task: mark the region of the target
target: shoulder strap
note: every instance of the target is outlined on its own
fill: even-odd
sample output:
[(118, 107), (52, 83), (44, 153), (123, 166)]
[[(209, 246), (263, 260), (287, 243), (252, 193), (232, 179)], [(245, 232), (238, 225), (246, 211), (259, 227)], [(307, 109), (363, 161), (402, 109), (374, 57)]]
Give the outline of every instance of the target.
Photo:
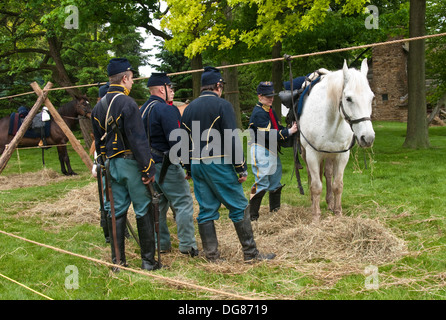
[(102, 138), (101, 136), (101, 140), (104, 140), (107, 134), (108, 130), (108, 119), (110, 110), (113, 103), (117, 96), (122, 95), (124, 94), (122, 93), (118, 93), (118, 94), (114, 96), (109, 105), (107, 107), (107, 102), (106, 97), (105, 95), (102, 99), (101, 97), (101, 104), (104, 110), (107, 109), (105, 120), (105, 126), (104, 124), (105, 129), (105, 133), (104, 134)]
[(143, 112), (141, 116), (142, 119), (147, 112), (147, 136), (149, 143), (149, 145), (151, 145), (150, 136), (150, 126), (149, 121), (150, 113), (151, 113), (153, 108), (155, 104), (159, 102), (160, 101), (155, 100), (148, 104), (148, 105), (144, 111)]

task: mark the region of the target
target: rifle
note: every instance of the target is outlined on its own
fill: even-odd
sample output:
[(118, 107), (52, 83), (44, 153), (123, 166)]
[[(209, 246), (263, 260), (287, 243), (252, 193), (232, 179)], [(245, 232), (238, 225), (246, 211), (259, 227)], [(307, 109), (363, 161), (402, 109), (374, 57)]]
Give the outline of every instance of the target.
[(106, 212), (104, 204), (104, 197), (102, 176), (102, 170), (103, 170), (100, 164), (98, 162), (97, 167), (97, 176), (98, 190), (100, 206), (100, 210), (101, 216), (100, 225), (103, 229), (105, 237), (109, 238)]
[(154, 187), (152, 182), (151, 182), (147, 185), (146, 185), (152, 198), (152, 205), (153, 205), (155, 229), (157, 239), (157, 247), (158, 263), (160, 267), (161, 265), (160, 242), (159, 217), (159, 200), (161, 196), (161, 194), (156, 191)]
[(111, 218), (112, 224), (112, 231), (113, 243), (115, 251), (116, 264), (120, 264), (121, 260), (120, 253), (117, 241), (116, 220), (114, 204), (113, 196), (111, 187), (109, 166), (110, 162), (107, 160), (105, 163), (105, 170), (106, 176), (105, 174), (106, 192), (106, 198), (110, 203)]

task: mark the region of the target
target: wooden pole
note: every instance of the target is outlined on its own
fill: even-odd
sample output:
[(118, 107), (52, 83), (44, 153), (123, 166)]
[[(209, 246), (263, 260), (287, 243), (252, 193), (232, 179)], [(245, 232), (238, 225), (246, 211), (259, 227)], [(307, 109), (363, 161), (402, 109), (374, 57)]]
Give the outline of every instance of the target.
[[(42, 91), (39, 87), (40, 93), (38, 94), (38, 98), (36, 102), (29, 112), (27, 116), (23, 122), (20, 128), (14, 137), (9, 144), (5, 146), (5, 149), (3, 153), (0, 158), (0, 175), (6, 166), (12, 154), (16, 148), (22, 138), (30, 126), (34, 117), (38, 112), (41, 106), (47, 98), (48, 90), (54, 85), (50, 82), (48, 82)], [(37, 83), (35, 82), (31, 85), (35, 84), (38, 87)]]
[[(93, 162), (80, 143), (76, 138), (72, 132), (68, 127), (65, 122), (62, 118), (49, 99), (45, 97), (44, 103), (50, 112), (53, 117), (54, 121), (57, 123), (69, 140), (74, 149), (79, 155), (86, 166), (91, 171), (93, 164)], [(34, 91), (38, 96), (42, 95), (42, 91), (36, 82), (30, 84)]]

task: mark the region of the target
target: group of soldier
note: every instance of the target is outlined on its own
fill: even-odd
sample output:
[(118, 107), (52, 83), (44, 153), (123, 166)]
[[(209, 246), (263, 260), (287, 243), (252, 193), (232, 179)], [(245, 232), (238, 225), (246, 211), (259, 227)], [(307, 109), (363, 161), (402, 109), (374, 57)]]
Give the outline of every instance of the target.
[[(219, 70), (213, 67), (205, 67), (201, 77), (201, 94), (186, 107), (183, 113), (173, 104), (174, 90), (173, 84), (165, 73), (152, 73), (147, 83), (151, 95), (141, 109), (129, 95), (133, 82), (134, 70), (126, 58), (115, 58), (110, 60), (107, 69), (109, 84), (100, 88), (100, 99), (92, 111), (92, 120), (98, 166), (104, 173), (105, 186), (109, 188), (104, 219), (105, 231), (109, 234), (113, 264), (126, 266), (125, 249), (125, 234), (127, 230), (127, 211), (132, 203), (136, 218), (139, 245), (141, 249), (142, 269), (155, 270), (161, 267), (160, 256), (156, 261), (156, 253), (171, 251), (171, 241), (166, 216), (170, 207), (175, 217), (180, 252), (197, 258), (199, 252), (195, 236), (193, 200), (188, 179), (192, 179), (194, 195), (199, 205), (199, 211), (196, 220), (205, 258), (213, 263), (221, 260), (214, 220), (219, 220), (219, 209), (222, 204), (227, 208), (241, 245), (245, 261), (267, 260), (275, 258), (275, 253), (261, 253), (257, 248), (250, 222), (258, 219), (260, 204), (265, 193), (269, 192), (270, 211), (280, 208), (281, 184), (281, 164), (276, 149), (270, 147), (288, 139), (298, 130), (295, 123), (289, 128), (281, 126), (280, 119), (271, 107), (275, 95), (272, 82), (262, 82), (257, 86), (258, 103), (254, 108), (250, 119), (252, 170), (256, 180), (251, 189), (250, 200), (245, 197), (242, 184), (247, 180), (248, 167), (243, 155), (241, 143), (236, 134), (230, 137), (230, 147), (222, 142), (216, 144), (214, 140), (225, 136), (228, 131), (237, 129), (234, 110), (231, 103), (221, 97), (225, 83)], [(171, 135), (177, 129), (187, 132), (187, 154), (172, 154), (172, 149), (185, 135)], [(210, 135), (212, 129), (220, 135)], [(158, 195), (156, 205), (154, 195)]]

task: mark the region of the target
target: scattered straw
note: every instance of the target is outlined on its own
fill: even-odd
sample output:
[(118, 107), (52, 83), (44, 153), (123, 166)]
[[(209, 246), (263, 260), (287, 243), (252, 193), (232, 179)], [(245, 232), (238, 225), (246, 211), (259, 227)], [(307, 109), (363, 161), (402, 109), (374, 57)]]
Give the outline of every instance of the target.
[(36, 172), (31, 172), (20, 174), (12, 174), (5, 176), (0, 174), (0, 190), (8, 190), (12, 189), (23, 188), (48, 185), (46, 184), (50, 183), (54, 183), (66, 180), (72, 178), (71, 176), (66, 176), (51, 169), (46, 169), (46, 168)]
[[(337, 280), (344, 275), (363, 271), (366, 264), (382, 265), (399, 259), (408, 253), (406, 242), (397, 237), (381, 220), (347, 216), (337, 217), (327, 214), (318, 225), (311, 224), (311, 209), (295, 207), (284, 204), (278, 212), (270, 213), (267, 206), (261, 206), (259, 220), (252, 223), (258, 249), (264, 253), (274, 252), (277, 256), (274, 260), (266, 262), (272, 266), (281, 266), (290, 268), (325, 281), (326, 284)], [(44, 221), (45, 228), (56, 231), (60, 229), (83, 223), (93, 224), (99, 227), (100, 218), (97, 186), (94, 182), (82, 188), (69, 191), (66, 195), (52, 203), (42, 202), (27, 210), (22, 211), (17, 215), (38, 217)], [(242, 250), (233, 225), (227, 217), (227, 210), (222, 210), (220, 219), (215, 221), (221, 254), (225, 261), (217, 264), (204, 261), (197, 265), (205, 271), (228, 274), (238, 274), (247, 272), (256, 265), (244, 263)], [(187, 257), (178, 252), (175, 222), (170, 211), (168, 217), (174, 249), (169, 253), (163, 255), (164, 263), (170, 265)], [(128, 254), (129, 259), (139, 259), (134, 241), (130, 240)], [(99, 254), (105, 259), (109, 258), (108, 247), (104, 245)], [(201, 241), (196, 227), (196, 234), (199, 250), (202, 250)], [(198, 212), (198, 204), (194, 198), (195, 218)], [(135, 225), (133, 212), (129, 212), (130, 221)], [(36, 172), (36, 180), (43, 180), (38, 177)], [(56, 176), (53, 181), (61, 178)]]

